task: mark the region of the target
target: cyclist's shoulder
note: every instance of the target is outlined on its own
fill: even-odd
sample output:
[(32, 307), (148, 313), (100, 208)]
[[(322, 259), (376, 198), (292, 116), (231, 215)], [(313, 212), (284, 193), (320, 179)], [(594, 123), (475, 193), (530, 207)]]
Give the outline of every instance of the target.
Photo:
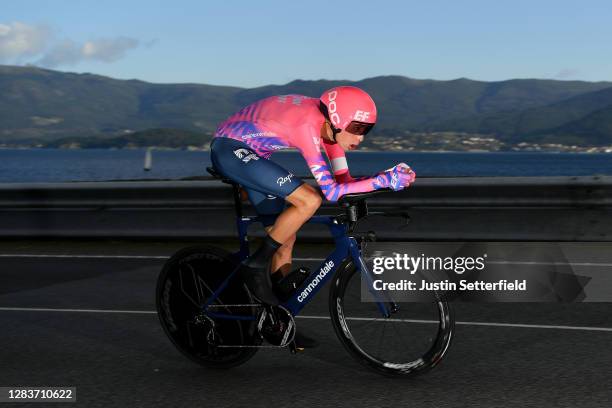
[(303, 113), (315, 110), (318, 111), (319, 102), (317, 98), (312, 98), (304, 95), (296, 94), (287, 94), (283, 95), (277, 95), (266, 98), (260, 101), (260, 103), (275, 106), (280, 112), (296, 112)]
[(267, 99), (269, 101), (268, 109), (263, 109), (256, 115), (258, 120), (266, 120), (275, 122), (281, 125), (292, 135), (299, 137), (301, 133), (305, 132), (310, 133), (309, 128), (315, 128), (321, 125), (324, 119), (318, 108), (318, 100), (314, 98), (306, 97), (302, 95), (279, 95)]

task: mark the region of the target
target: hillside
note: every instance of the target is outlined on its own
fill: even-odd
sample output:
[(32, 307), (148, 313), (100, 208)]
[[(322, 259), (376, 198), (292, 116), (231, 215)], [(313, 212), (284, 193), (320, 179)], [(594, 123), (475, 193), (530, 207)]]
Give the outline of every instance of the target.
[(592, 91), (557, 102), (541, 106), (505, 112), (483, 115), (477, 115), (457, 120), (452, 120), (436, 124), (436, 130), (449, 130), (476, 133), (495, 134), (507, 140), (514, 140), (519, 139), (523, 140), (536, 139), (541, 135), (552, 134), (554, 130), (570, 123), (574, 123), (572, 127), (583, 136), (588, 137), (587, 128), (583, 133), (579, 126), (581, 119), (585, 118), (593, 113), (612, 105), (612, 87), (601, 90)]
[(199, 84), (154, 84), (136, 80), (119, 80), (92, 74), (66, 73), (32, 67), (0, 66), (0, 143), (56, 143), (61, 140), (84, 138), (113, 139), (149, 129), (169, 129), (189, 131), (190, 139), (195, 134), (210, 134), (225, 117), (249, 103), (270, 95), (293, 93), (317, 96), (332, 85), (347, 84), (358, 86), (371, 93), (378, 105), (380, 118), (372, 136), (402, 135), (406, 132), (457, 132), (486, 135), (508, 142), (553, 140), (557, 137), (583, 145), (612, 145), (609, 110), (612, 105), (612, 82), (563, 81), (522, 79), (494, 82), (475, 81), (463, 78), (449, 81), (421, 80), (398, 76), (382, 76), (359, 81), (297, 80), (284, 85), (273, 85), (249, 89)]

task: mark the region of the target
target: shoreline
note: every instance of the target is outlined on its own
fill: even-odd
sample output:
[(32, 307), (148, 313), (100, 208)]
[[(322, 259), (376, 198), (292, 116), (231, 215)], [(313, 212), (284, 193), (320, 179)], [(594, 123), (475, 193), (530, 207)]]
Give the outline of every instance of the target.
[[(564, 150), (530, 149), (489, 150), (480, 149), (468, 150), (428, 150), (408, 149), (404, 150), (396, 149), (389, 150), (367, 149), (346, 152), (352, 154), (383, 153), (438, 153), (442, 154), (453, 153), (478, 154), (513, 154), (520, 153), (571, 154), (612, 154), (612, 147), (580, 147), (580, 148)], [(203, 152), (209, 152), (210, 148), (174, 148), (158, 146), (138, 147), (110, 148), (83, 148), (69, 147), (65, 148), (59, 147), (48, 147), (30, 146), (26, 147), (14, 146), (0, 146), (0, 150), (40, 150), (83, 151), (144, 151), (148, 150), (163, 151)], [(298, 150), (292, 149), (288, 149), (274, 152), (274, 154), (283, 154), (294, 153)], [(579, 149), (588, 149), (586, 150), (577, 150)]]

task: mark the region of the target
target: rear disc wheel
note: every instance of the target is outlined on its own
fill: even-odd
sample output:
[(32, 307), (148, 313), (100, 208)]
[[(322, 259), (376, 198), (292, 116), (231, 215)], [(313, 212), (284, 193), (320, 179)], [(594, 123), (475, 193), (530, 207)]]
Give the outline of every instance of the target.
[[(185, 356), (199, 364), (215, 368), (228, 368), (244, 363), (256, 353), (259, 342), (255, 320), (242, 320), (211, 318), (202, 311), (202, 307), (212, 294), (238, 265), (226, 251), (213, 247), (203, 246), (186, 248), (179, 251), (166, 262), (158, 278), (156, 293), (156, 304), (159, 318), (164, 331), (178, 350)], [(219, 313), (256, 316), (255, 307), (232, 307), (228, 305), (238, 305), (253, 304), (252, 298), (237, 275), (213, 303), (215, 312)]]

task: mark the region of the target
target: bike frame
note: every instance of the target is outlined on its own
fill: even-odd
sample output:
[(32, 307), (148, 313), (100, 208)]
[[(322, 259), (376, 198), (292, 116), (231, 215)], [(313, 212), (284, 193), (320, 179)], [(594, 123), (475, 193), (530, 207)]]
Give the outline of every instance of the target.
[[(383, 300), (373, 289), (373, 282), (372, 275), (362, 257), (359, 245), (354, 236), (349, 236), (347, 225), (339, 221), (335, 216), (313, 216), (307, 223), (322, 224), (328, 227), (335, 243), (335, 249), (303, 283), (288, 300), (281, 304), (294, 316), (298, 315), (305, 305), (309, 303), (323, 286), (332, 278), (336, 271), (346, 260), (351, 259), (375, 297), (379, 309), (383, 317), (389, 317), (391, 305)], [(208, 308), (218, 297), (237, 273), (239, 268), (236, 268), (221, 284), (203, 306), (203, 310), (209, 317), (238, 320), (255, 320), (257, 316), (247, 315), (239, 315), (213, 312)], [(247, 232), (249, 226), (260, 221), (259, 216), (247, 217), (238, 214), (237, 221), (237, 228), (240, 240), (240, 248), (236, 255), (240, 262), (249, 256)]]

